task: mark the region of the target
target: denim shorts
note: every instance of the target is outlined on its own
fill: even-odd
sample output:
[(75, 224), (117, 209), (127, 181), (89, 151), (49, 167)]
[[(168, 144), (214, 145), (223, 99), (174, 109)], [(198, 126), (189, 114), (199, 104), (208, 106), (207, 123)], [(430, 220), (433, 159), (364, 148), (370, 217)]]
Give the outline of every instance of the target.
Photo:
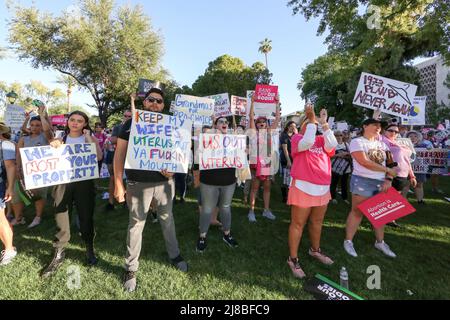
[(382, 185), (384, 182), (383, 180), (379, 180), (353, 175), (352, 174), (350, 184), (350, 189), (351, 193), (365, 197), (371, 197), (379, 193)]

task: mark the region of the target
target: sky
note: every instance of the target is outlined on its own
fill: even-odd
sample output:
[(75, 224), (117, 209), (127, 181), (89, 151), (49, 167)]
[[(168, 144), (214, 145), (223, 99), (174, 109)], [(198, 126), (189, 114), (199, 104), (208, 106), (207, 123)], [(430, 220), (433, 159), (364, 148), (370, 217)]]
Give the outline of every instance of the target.
[[(146, 14), (150, 17), (153, 28), (162, 35), (164, 43), (164, 53), (162, 66), (168, 70), (172, 78), (180, 85), (191, 85), (207, 68), (209, 62), (224, 54), (228, 54), (241, 59), (249, 66), (258, 61), (264, 62), (264, 55), (258, 52), (259, 42), (266, 38), (272, 40), (272, 50), (268, 57), (269, 70), (273, 73), (273, 83), (279, 86), (283, 115), (303, 109), (303, 105), (297, 85), (300, 79), (302, 69), (316, 58), (325, 53), (324, 36), (317, 36), (318, 20), (305, 21), (304, 17), (300, 15), (293, 16), (291, 8), (287, 7), (287, 0), (176, 0), (124, 1), (116, 0), (116, 6), (127, 5), (142, 5)], [(50, 70), (33, 69), (28, 61), (19, 61), (11, 51), (8, 58), (0, 61), (0, 80), (10, 83), (17, 81), (25, 84), (32, 79), (41, 81), (50, 88), (60, 87), (65, 91), (64, 87), (55, 82), (59, 72)], [(38, 9), (59, 15), (63, 10), (77, 5), (77, 1), (59, 0), (44, 1), (40, 0), (29, 1), (19, 0), (23, 6), (29, 6), (33, 3)], [(0, 10), (0, 46), (8, 48), (8, 22), (11, 17), (7, 9), (4, 1)], [(93, 104), (93, 100), (87, 92), (74, 91), (71, 98), (74, 104), (85, 107), (86, 103)], [(88, 109), (92, 114), (96, 114), (95, 109)]]

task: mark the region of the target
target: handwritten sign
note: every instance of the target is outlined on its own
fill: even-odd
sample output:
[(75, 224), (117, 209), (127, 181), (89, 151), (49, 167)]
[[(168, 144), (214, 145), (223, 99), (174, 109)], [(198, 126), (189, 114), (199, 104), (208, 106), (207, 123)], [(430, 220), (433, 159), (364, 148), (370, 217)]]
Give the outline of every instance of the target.
[(381, 192), (363, 202), (357, 207), (368, 219), (375, 228), (379, 228), (388, 223), (410, 214), (416, 211), (415, 208), (392, 187), (386, 192)]
[(385, 113), (404, 118), (410, 118), (411, 110), (413, 107), (414, 98), (417, 90), (417, 86), (407, 83), (379, 76), (363, 72), (361, 75), (359, 83), (353, 100), (353, 104), (359, 106), (371, 109), (373, 110), (381, 108), (381, 111)]
[(54, 115), (50, 116), (51, 124), (53, 125), (66, 126), (67, 124), (67, 118), (63, 114), (61, 115)]
[(12, 105), (8, 104), (5, 111), (4, 116), (5, 120), (5, 124), (10, 127), (13, 132), (19, 131), (21, 128), (26, 118), (25, 113), (25, 111), (23, 107), (16, 105)]
[(24, 173), (25, 185), (27, 190), (68, 183), (86, 180), (97, 179), (99, 175), (95, 143), (85, 143), (83, 144), (65, 144), (58, 148), (54, 148), (50, 146), (42, 146), (25, 148), (21, 148), (20, 151)]
[(447, 165), (448, 157), (448, 149), (441, 149), (437, 148), (433, 149), (420, 148), (416, 148), (416, 156), (415, 160), (412, 164), (413, 171), (416, 173), (422, 173), (433, 174), (448, 175), (448, 163)]
[(247, 112), (247, 98), (243, 97), (236, 96), (232, 95), (231, 98), (231, 110), (232, 114), (240, 116), (246, 116)]
[(413, 105), (410, 112), (409, 117), (410, 118), (402, 118), (402, 124), (407, 125), (425, 125), (426, 123), (425, 115), (426, 113), (426, 102), (427, 96), (416, 96), (413, 101)]
[(125, 166), (126, 169), (133, 169), (151, 171), (157, 171), (166, 170), (170, 172), (187, 173), (190, 160), (191, 146), (191, 134), (192, 122), (172, 116), (146, 111), (136, 110), (133, 115), (127, 152)]
[(212, 121), (211, 117), (214, 113), (215, 103), (213, 99), (179, 94), (175, 98), (175, 103), (173, 109), (173, 115), (183, 122), (189, 120), (196, 126), (212, 125)]
[(228, 93), (224, 93), (222, 94), (218, 94), (205, 97), (208, 98), (215, 100), (214, 109), (214, 117), (217, 118), (221, 117), (225, 117), (233, 115), (231, 111), (229, 94)]
[(254, 101), (254, 109), (255, 117), (262, 116), (272, 119), (275, 117), (276, 107), (276, 99), (278, 92), (278, 86), (265, 85), (257, 84), (255, 89), (254, 96), (255, 94)]
[(235, 168), (240, 169), (248, 167), (248, 164), (246, 150), (246, 135), (222, 134), (218, 134), (200, 134), (199, 139), (199, 166), (200, 170), (205, 170), (229, 168)]

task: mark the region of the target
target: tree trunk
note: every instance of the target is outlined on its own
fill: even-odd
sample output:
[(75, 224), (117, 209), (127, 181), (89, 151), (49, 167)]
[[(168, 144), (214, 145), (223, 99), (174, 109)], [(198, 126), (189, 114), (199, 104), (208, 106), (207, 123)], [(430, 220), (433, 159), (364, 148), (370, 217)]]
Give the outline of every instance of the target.
[(267, 57), (267, 53), (265, 53), (265, 56), (266, 68), (268, 71), (268, 64)]

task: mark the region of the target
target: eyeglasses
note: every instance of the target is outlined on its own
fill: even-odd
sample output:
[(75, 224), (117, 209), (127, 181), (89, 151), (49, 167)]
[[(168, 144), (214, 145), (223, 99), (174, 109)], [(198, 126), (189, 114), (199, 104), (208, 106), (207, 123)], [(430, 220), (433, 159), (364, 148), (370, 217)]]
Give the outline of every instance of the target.
[(399, 131), (394, 130), (390, 129), (387, 129), (389, 130), (385, 130), (392, 133), (399, 134)]
[(155, 103), (155, 102), (159, 104), (162, 104), (163, 103), (163, 99), (160, 99), (150, 96), (145, 99), (145, 100), (149, 101), (151, 103)]

